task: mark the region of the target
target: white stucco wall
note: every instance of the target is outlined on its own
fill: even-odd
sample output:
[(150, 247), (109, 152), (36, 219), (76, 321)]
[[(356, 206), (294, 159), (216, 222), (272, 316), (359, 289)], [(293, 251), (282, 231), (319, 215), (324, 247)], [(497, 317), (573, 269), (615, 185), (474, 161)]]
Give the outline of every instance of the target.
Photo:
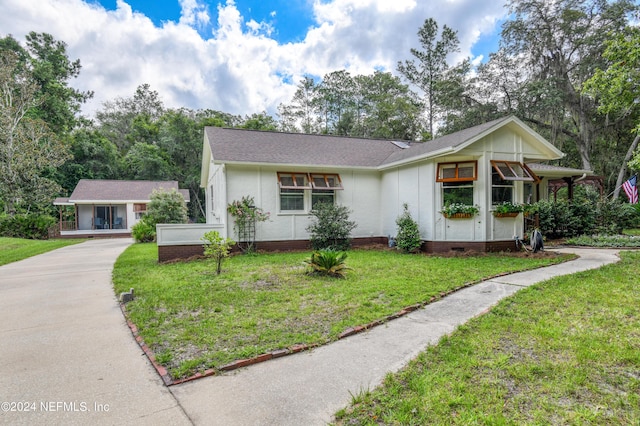
[(221, 225), (215, 224), (156, 224), (157, 244), (159, 246), (184, 245), (203, 245), (202, 237), (206, 233), (214, 230), (220, 233), (221, 229)]
[(221, 234), (225, 237), (229, 236), (225, 225), (227, 216), (226, 210), (227, 206), (226, 191), (226, 167), (222, 165), (217, 165), (212, 162), (208, 164), (209, 170), (207, 184), (205, 188), (206, 210), (206, 223), (211, 224), (221, 225)]
[(381, 208), (383, 215), (383, 236), (395, 236), (397, 232), (396, 219), (403, 213), (403, 205), (406, 203), (413, 218), (418, 223), (421, 237), (425, 240), (432, 240), (434, 234), (433, 227), (435, 216), (433, 208), (435, 200), (435, 170), (433, 162), (424, 162), (416, 164), (392, 169), (384, 172), (381, 187), (384, 198)]
[[(386, 170), (382, 176), (381, 191), (385, 196), (387, 201), (381, 205), (383, 225), (383, 235), (395, 235), (396, 229), (395, 220), (401, 212), (403, 203), (408, 203), (412, 215), (419, 225), (421, 237), (426, 240), (435, 241), (488, 241), (513, 239), (514, 235), (522, 237), (523, 229), (522, 215), (512, 218), (495, 218), (492, 213), (491, 175), (493, 171), (490, 160), (503, 160), (523, 162), (529, 158), (539, 155), (539, 151), (524, 140), (522, 136), (508, 129), (501, 129), (453, 155), (444, 156), (412, 165)], [(437, 163), (460, 162), (477, 160), (478, 178), (474, 183), (474, 204), (480, 207), (480, 214), (468, 219), (449, 219), (439, 213), (443, 206), (443, 192), (441, 183), (436, 182)], [(514, 182), (514, 202), (522, 203), (524, 198), (523, 182)]]
[[(353, 237), (381, 236), (380, 193), (380, 173), (376, 171), (364, 171), (349, 169), (327, 169), (292, 167), (252, 167), (233, 165), (226, 165), (226, 205), (245, 196), (253, 196), (256, 206), (270, 213), (270, 220), (258, 224), (256, 235), (257, 241), (275, 241), (309, 239), (309, 235), (305, 228), (312, 222), (312, 217), (309, 213), (311, 202), (311, 191), (305, 191), (305, 212), (279, 211), (279, 189), (277, 181), (277, 171), (310, 173), (319, 172), (340, 174), (344, 190), (336, 190), (336, 203), (347, 206), (352, 212), (349, 218), (356, 222), (357, 226), (352, 233)], [(228, 235), (235, 237), (233, 229), (233, 218), (226, 213)]]

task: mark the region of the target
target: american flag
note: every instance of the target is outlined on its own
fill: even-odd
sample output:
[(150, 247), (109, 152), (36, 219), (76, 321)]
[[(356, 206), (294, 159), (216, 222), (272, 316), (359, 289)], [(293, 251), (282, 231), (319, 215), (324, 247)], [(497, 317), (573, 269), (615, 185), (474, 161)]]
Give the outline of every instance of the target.
[(638, 196), (637, 179), (637, 175), (634, 175), (628, 180), (623, 184), (623, 188), (631, 204), (638, 204)]

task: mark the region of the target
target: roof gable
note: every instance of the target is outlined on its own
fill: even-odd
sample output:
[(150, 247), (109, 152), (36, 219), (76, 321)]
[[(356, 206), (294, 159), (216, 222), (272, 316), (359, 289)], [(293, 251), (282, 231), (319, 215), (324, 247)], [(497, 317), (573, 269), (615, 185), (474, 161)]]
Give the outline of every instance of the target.
[(151, 194), (154, 190), (163, 190), (168, 191), (172, 189), (178, 190), (185, 196), (185, 200), (189, 202), (189, 196), (188, 191), (179, 190), (178, 181), (155, 181), (133, 180), (103, 180), (81, 179), (76, 186), (68, 201), (73, 202), (94, 201), (98, 202), (113, 201), (149, 201)]

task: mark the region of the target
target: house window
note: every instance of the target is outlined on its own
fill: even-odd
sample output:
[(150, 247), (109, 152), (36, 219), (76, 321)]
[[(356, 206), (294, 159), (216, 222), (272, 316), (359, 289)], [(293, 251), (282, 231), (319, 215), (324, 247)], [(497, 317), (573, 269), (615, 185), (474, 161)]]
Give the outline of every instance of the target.
[(134, 207), (135, 218), (139, 220), (146, 212), (147, 208), (147, 204), (143, 203), (134, 203), (133, 207)]
[(311, 209), (315, 208), (317, 203), (326, 203), (335, 204), (335, 189), (343, 189), (340, 177), (336, 174), (318, 174), (312, 173), (311, 176), (312, 189), (311, 198)]
[(326, 203), (335, 204), (335, 190), (312, 190), (311, 199), (312, 201), (311, 208), (314, 209), (318, 203)]
[(312, 210), (317, 204), (322, 202), (329, 203), (335, 203), (336, 195), (335, 191), (343, 189), (341, 179), (338, 174), (324, 173), (320, 173), (278, 172), (277, 175), (280, 192), (280, 211), (306, 211), (305, 206), (310, 206)]
[(280, 190), (280, 211), (305, 211), (304, 197), (304, 189), (311, 189), (308, 179), (307, 174), (301, 173), (287, 173), (279, 172), (277, 173)]
[(313, 189), (322, 190), (328, 190), (343, 189), (341, 180), (338, 174), (319, 174), (311, 173), (311, 181)]
[(494, 169), (492, 172), (492, 204), (495, 205), (501, 204), (505, 202), (513, 202), (513, 180), (507, 180), (503, 179), (499, 173)]
[(539, 182), (539, 178), (535, 174), (529, 167), (522, 163), (513, 161), (491, 160), (492, 170), (492, 205), (501, 204), (505, 202), (513, 202), (514, 186), (514, 181), (533, 182)]
[(467, 162), (460, 162), (440, 163), (438, 164), (436, 180), (438, 182), (471, 182), (477, 180), (477, 161), (469, 161)]
[(473, 192), (474, 186), (473, 182), (443, 182), (443, 205), (455, 204), (456, 203), (468, 205), (473, 205)]
[(535, 174), (527, 165), (519, 162), (493, 160), (491, 162), (494, 172), (496, 172), (503, 181), (516, 181), (539, 182), (539, 178)]

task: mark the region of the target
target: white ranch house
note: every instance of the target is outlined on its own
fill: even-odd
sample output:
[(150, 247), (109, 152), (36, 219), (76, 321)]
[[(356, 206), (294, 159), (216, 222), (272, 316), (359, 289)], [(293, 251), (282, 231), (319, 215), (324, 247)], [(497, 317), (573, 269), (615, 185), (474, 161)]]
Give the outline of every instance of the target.
[[(355, 245), (375, 242), (384, 243), (397, 232), (396, 221), (405, 202), (418, 224), (425, 251), (473, 250), (482, 251), (514, 249), (514, 237), (523, 237), (524, 222), (522, 213), (515, 217), (495, 217), (492, 213), (494, 205), (507, 201), (519, 203), (532, 202), (548, 197), (548, 180), (561, 178), (576, 180), (589, 175), (590, 171), (547, 166), (544, 162), (560, 159), (565, 155), (516, 117), (510, 116), (426, 142), (403, 142), (317, 135), (269, 132), (209, 127), (205, 129), (202, 159), (201, 185), (206, 191), (206, 228), (175, 233), (159, 228), (159, 251), (161, 260), (176, 256), (181, 245), (186, 256), (201, 250), (198, 234), (214, 228), (223, 235), (235, 239), (232, 217), (226, 212), (228, 204), (245, 196), (254, 197), (256, 206), (270, 213), (270, 220), (258, 224), (256, 235), (257, 249), (292, 249), (308, 247), (309, 236), (306, 229), (312, 219), (310, 211), (317, 201), (331, 201), (348, 207), (357, 226), (352, 234)], [(447, 218), (440, 212), (448, 199), (478, 206), (480, 213), (470, 218)], [(170, 256), (163, 255), (164, 245), (172, 247)]]
[(189, 202), (189, 190), (180, 190), (176, 181), (118, 180), (107, 180), (81, 179), (70, 196), (66, 198), (58, 198), (54, 201), (54, 205), (58, 206), (60, 215), (58, 229), (61, 236), (70, 237), (97, 237), (130, 236), (132, 227), (138, 222), (145, 213), (153, 191), (163, 191), (178, 190), (184, 197), (186, 202)]

